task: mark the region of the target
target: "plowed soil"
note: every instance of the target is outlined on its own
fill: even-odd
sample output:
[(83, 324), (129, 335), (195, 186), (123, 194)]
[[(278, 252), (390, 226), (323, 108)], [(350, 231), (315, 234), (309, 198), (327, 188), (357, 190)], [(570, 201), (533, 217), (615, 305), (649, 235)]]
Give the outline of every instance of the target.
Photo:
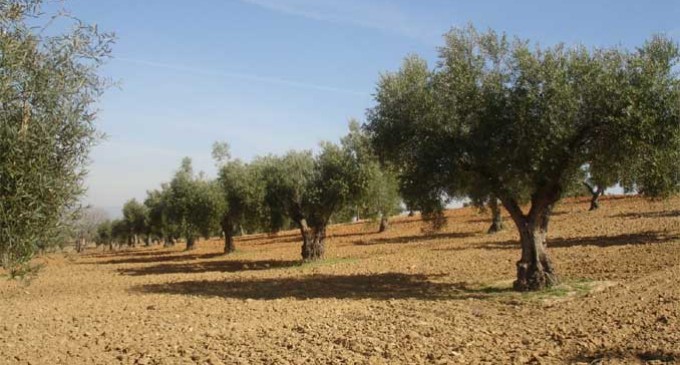
[(237, 238), (238, 252), (223, 257), (219, 240), (201, 241), (197, 250), (185, 253), (180, 246), (170, 249), (154, 247), (109, 252), (93, 249), (82, 255), (57, 253), (37, 259), (46, 266), (30, 284), (0, 279), (0, 364), (443, 364), (600, 364), (671, 363), (680, 361), (680, 198), (652, 203), (635, 197), (606, 198), (598, 211), (588, 212), (586, 199), (567, 200), (558, 206), (551, 222), (549, 247), (563, 285), (541, 293), (519, 294), (509, 290), (519, 255), (516, 230), (508, 220), (504, 232), (486, 235), (489, 218), (471, 207), (448, 211), (448, 225), (441, 231), (431, 232), (419, 217), (393, 219), (389, 232), (378, 234), (376, 222), (332, 226), (327, 244), (327, 258), (323, 262), (300, 265), (300, 240), (296, 231), (282, 232), (275, 237), (256, 235)]

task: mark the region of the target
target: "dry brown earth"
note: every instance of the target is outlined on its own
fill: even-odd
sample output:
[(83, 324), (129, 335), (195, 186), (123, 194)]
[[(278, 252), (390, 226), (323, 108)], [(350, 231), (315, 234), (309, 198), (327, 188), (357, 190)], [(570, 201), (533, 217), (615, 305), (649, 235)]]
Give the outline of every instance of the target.
[(375, 224), (362, 223), (332, 227), (325, 262), (299, 266), (299, 241), (296, 232), (281, 232), (277, 237), (247, 236), (237, 240), (238, 253), (222, 257), (218, 240), (199, 243), (199, 250), (188, 252), (158, 248), (113, 252), (91, 251), (83, 256), (58, 254), (40, 258), (46, 268), (29, 284), (0, 280), (0, 364), (356, 364), (555, 364), (574, 363), (611, 364), (660, 363), (680, 361), (680, 198), (655, 203), (630, 197), (603, 200), (601, 210), (588, 213), (586, 200), (561, 202), (552, 221), (548, 245), (565, 285), (539, 294), (515, 294), (508, 289), (519, 251), (513, 226), (494, 236), (484, 234), (489, 220), (470, 207), (448, 212), (449, 224), (442, 232), (423, 234), (424, 223), (416, 217), (395, 219), (389, 232), (377, 235)]

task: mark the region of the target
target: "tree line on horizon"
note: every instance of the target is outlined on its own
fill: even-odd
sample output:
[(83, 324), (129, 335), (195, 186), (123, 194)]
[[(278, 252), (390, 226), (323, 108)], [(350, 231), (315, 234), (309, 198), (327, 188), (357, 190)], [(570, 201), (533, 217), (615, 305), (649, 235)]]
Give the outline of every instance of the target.
[[(550, 214), (560, 199), (585, 186), (592, 197), (591, 208), (595, 210), (606, 187), (618, 185), (647, 197), (663, 197), (676, 193), (680, 185), (680, 80), (677, 75), (680, 52), (676, 41), (657, 34), (635, 49), (555, 45), (543, 47), (490, 30), (482, 32), (470, 26), (446, 32), (434, 67), (416, 55), (406, 56), (399, 71), (381, 74), (374, 97), (376, 104), (367, 111), (364, 124), (351, 123), (349, 133), (338, 143), (323, 142), (316, 153), (307, 150), (258, 157), (248, 163), (230, 157), (227, 143), (215, 143), (213, 153), (220, 175), (212, 181), (193, 171), (190, 159), (184, 159), (171, 181), (148, 193), (144, 202), (129, 201), (123, 209), (123, 219), (98, 225), (96, 237), (101, 244), (135, 244), (140, 240), (161, 240), (170, 245), (182, 238), (190, 250), (198, 238), (223, 233), (226, 253), (234, 251), (234, 236), (243, 232), (270, 232), (293, 227), (300, 230), (303, 260), (322, 259), (327, 225), (357, 216), (380, 219), (384, 228), (403, 203), (410, 209), (419, 211), (436, 229), (443, 224), (443, 211), (448, 200), (464, 198), (493, 212), (491, 232), (501, 227), (500, 208), (506, 209), (519, 234), (521, 251), (514, 288), (520, 291), (537, 290), (557, 284), (560, 279), (547, 251)], [(58, 35), (34, 25), (41, 16), (42, 0), (11, 0), (0, 3), (0, 215), (0, 265), (10, 272), (21, 272), (36, 253), (63, 243), (63, 233), (83, 210), (78, 206), (89, 150), (101, 137), (95, 126), (95, 103), (109, 84), (99, 73), (99, 68), (109, 57), (114, 36), (69, 17), (74, 28)]]
[(212, 180), (194, 172), (189, 158), (185, 158), (171, 180), (157, 189), (148, 191), (146, 199), (142, 202), (132, 199), (123, 206), (121, 219), (103, 222), (98, 228), (97, 243), (111, 247), (115, 244), (133, 246), (142, 240), (146, 246), (156, 241), (172, 247), (180, 238), (185, 242), (187, 251), (193, 249), (196, 239), (200, 237), (208, 238), (220, 235), (224, 237), (224, 253), (235, 251), (234, 237), (243, 233), (276, 232), (283, 229), (298, 228), (302, 237), (302, 260), (315, 260), (323, 257), (327, 226), (333, 222), (345, 222), (361, 217), (379, 222), (377, 230), (383, 233), (388, 227), (388, 218), (402, 211), (402, 204), (396, 175), (382, 166), (371, 147), (368, 135), (356, 121), (351, 121), (348, 134), (337, 144), (323, 141), (317, 154), (309, 150), (292, 151), (280, 156), (272, 155), (260, 156), (247, 163), (239, 159), (232, 159), (227, 142), (216, 142), (213, 146), (213, 157), (218, 168), (218, 177)]

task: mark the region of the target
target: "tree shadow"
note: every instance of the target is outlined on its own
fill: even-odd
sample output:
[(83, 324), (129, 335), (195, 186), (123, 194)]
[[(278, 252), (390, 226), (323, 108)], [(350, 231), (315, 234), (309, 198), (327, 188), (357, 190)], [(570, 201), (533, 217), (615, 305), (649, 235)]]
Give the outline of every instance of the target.
[[(565, 248), (585, 246), (605, 247), (618, 246), (648, 244), (659, 244), (674, 241), (680, 239), (677, 234), (665, 234), (661, 232), (651, 231), (647, 231), (638, 233), (623, 234), (612, 236), (592, 236), (568, 238), (559, 237), (555, 238), (548, 237), (547, 242), (548, 248)], [(474, 249), (499, 250), (516, 250), (520, 248), (518, 240), (507, 240), (498, 242), (484, 242), (455, 247), (434, 248), (435, 251), (464, 251)]]
[(299, 232), (292, 233), (288, 233), (266, 234), (261, 233), (235, 237), (236, 243), (243, 242), (247, 242), (257, 240), (278, 240), (283, 238), (290, 239), (296, 239), (301, 236)]
[[(107, 251), (103, 252), (89, 253), (81, 255), (81, 257), (86, 259), (93, 258), (113, 258), (118, 257), (141, 256), (150, 256), (162, 254), (167, 254), (171, 253), (170, 249), (157, 248), (151, 247), (144, 247), (143, 250), (133, 248), (125, 249), (117, 251)], [(176, 252), (181, 252), (179, 251), (173, 251)]]
[(134, 276), (168, 274), (187, 274), (209, 272), (234, 272), (254, 270), (265, 270), (297, 266), (301, 265), (301, 261), (297, 260), (276, 260), (240, 261), (227, 260), (225, 261), (213, 261), (192, 263), (176, 264), (161, 264), (152, 266), (137, 268), (127, 268), (117, 269), (120, 274)]
[(666, 352), (658, 350), (654, 351), (643, 351), (639, 352), (633, 351), (626, 351), (618, 349), (611, 349), (602, 351), (592, 352), (577, 355), (570, 358), (569, 363), (584, 363), (595, 364), (606, 363), (607, 360), (613, 360), (631, 362), (655, 363), (666, 364), (674, 363), (680, 359), (680, 353), (676, 352)]
[(552, 239), (548, 238), (548, 248), (565, 248), (583, 246), (589, 246), (606, 247), (617, 246), (664, 243), (676, 240), (679, 238), (677, 234), (665, 234), (661, 232), (651, 231), (647, 231), (637, 233), (623, 234), (612, 236), (594, 236), (570, 238), (558, 238)]
[(632, 219), (647, 218), (655, 218), (680, 217), (680, 210), (672, 210), (668, 211), (662, 211), (642, 212), (638, 212), (620, 213), (609, 217), (613, 218), (628, 218)]
[(384, 244), (405, 244), (423, 242), (441, 239), (456, 239), (474, 236), (474, 233), (454, 232), (440, 232), (436, 233), (433, 233), (417, 235), (380, 238), (373, 239), (369, 241), (359, 240), (354, 242), (355, 245), (366, 246)]
[(512, 292), (511, 288), (471, 288), (465, 283), (440, 283), (429, 281), (433, 276), (397, 273), (386, 273), (382, 274), (338, 275), (310, 275), (298, 277), (253, 279), (235, 281), (221, 280), (203, 280), (141, 285), (133, 288), (132, 292), (145, 293), (202, 296), (241, 299), (259, 299), (268, 300), (284, 298), (309, 299), (377, 299), (381, 300), (396, 299), (413, 299), (432, 300), (455, 299), (489, 299), (499, 294)]
[(147, 263), (178, 261), (184, 261), (202, 259), (208, 259), (223, 256), (223, 252), (214, 253), (194, 254), (179, 252), (159, 252), (155, 255), (139, 255), (143, 257), (132, 257), (102, 261), (91, 261), (80, 263), (83, 264), (104, 264), (102, 265), (111, 264), (124, 264)]

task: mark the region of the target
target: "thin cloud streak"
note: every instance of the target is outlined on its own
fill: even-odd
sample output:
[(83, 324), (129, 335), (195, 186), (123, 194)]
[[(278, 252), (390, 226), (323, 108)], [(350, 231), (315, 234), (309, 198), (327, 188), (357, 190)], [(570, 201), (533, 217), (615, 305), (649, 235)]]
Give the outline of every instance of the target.
[(436, 43), (441, 37), (443, 30), (434, 28), (428, 21), (418, 20), (392, 2), (385, 1), (379, 2), (372, 1), (340, 0), (238, 0), (244, 3), (260, 7), (272, 11), (288, 15), (297, 16), (313, 20), (341, 24), (345, 24), (379, 30), (383, 32), (401, 35), (429, 44)]
[(308, 83), (280, 78), (250, 74), (229, 72), (220, 70), (185, 66), (137, 59), (133, 58), (117, 57), (116, 60), (139, 65), (151, 67), (209, 76), (214, 76), (245, 80), (286, 86), (291, 87), (344, 94), (365, 97), (370, 96), (370, 93), (322, 85)]

